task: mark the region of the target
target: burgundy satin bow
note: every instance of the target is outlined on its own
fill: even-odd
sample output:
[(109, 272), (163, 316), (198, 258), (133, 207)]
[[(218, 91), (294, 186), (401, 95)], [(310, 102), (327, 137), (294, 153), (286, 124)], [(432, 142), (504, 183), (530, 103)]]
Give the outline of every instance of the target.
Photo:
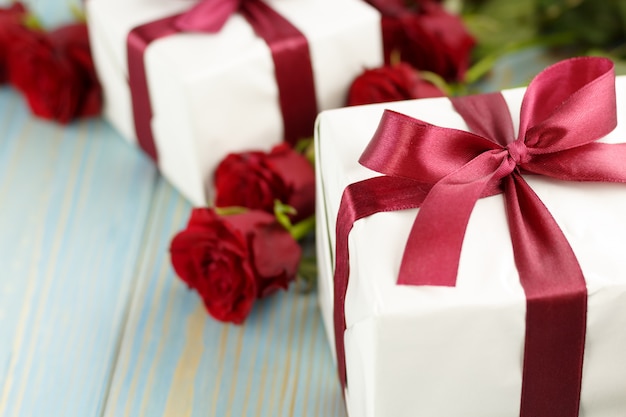
[[(228, 19), (236, 12), (240, 13), (252, 27), (256, 34), (265, 41), (271, 51), (278, 90), (278, 97), (283, 123), (283, 139), (294, 145), (298, 140), (312, 136), (315, 119), (317, 115), (317, 105), (313, 72), (308, 42), (305, 36), (287, 20), (261, 0), (202, 0), (189, 10), (181, 14), (168, 17), (136, 27), (128, 34), (127, 47), (130, 85), (136, 133), (140, 147), (157, 162), (158, 155), (151, 126), (151, 121), (153, 116), (146, 76), (144, 61), (144, 54), (147, 47), (154, 40), (180, 32), (199, 32), (214, 33), (219, 32)], [(208, 114), (217, 109), (207, 109)]]
[(610, 60), (599, 58), (579, 58), (559, 62), (538, 75), (528, 87), (522, 104), (519, 133), (516, 138), (506, 103), (500, 93), (452, 99), (453, 104), (474, 133), (439, 127), (387, 110), (374, 136), (360, 160), (363, 165), (386, 175), (349, 185), (344, 192), (338, 217), (335, 280), (335, 334), (340, 380), (346, 384), (345, 356), (343, 337), (345, 329), (345, 297), (349, 275), (348, 235), (354, 222), (377, 212), (420, 207), (405, 248), (398, 279), (400, 285), (455, 286), (462, 241), (472, 209), (479, 198), (504, 192), (508, 220), (517, 268), (527, 299), (526, 331), (521, 406), (521, 416), (578, 416), (586, 324), (586, 284), (576, 257), (558, 225), (520, 174), (529, 173), (570, 181), (626, 182), (626, 144), (611, 145), (595, 142), (615, 129), (617, 123), (613, 66)]

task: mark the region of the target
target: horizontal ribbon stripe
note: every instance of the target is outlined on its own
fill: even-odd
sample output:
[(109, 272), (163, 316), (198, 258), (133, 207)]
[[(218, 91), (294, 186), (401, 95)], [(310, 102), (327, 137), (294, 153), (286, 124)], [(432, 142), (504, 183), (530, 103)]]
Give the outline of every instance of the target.
[[(401, 263), (398, 284), (452, 286), (456, 284), (460, 254), (467, 224), (476, 201), (481, 197), (504, 193), (515, 262), (527, 300), (526, 330), (520, 415), (525, 417), (552, 416), (578, 416), (586, 326), (587, 291), (583, 273), (567, 240), (547, 209), (520, 174), (533, 173), (569, 181), (626, 182), (626, 144), (609, 145), (594, 142), (612, 131), (617, 125), (613, 63), (604, 58), (578, 58), (560, 62), (540, 73), (528, 87), (522, 104), (519, 135), (515, 137), (508, 107), (500, 93), (452, 99), (453, 105), (473, 133), (439, 127), (387, 110), (373, 138), (360, 159), (363, 165), (385, 175), (350, 185), (344, 192), (338, 216), (335, 281), (335, 334), (340, 380), (347, 387), (344, 340), (346, 326), (344, 305), (349, 276), (348, 236), (354, 221), (377, 212), (420, 207), (409, 236)], [(394, 189), (388, 184), (401, 184)]]

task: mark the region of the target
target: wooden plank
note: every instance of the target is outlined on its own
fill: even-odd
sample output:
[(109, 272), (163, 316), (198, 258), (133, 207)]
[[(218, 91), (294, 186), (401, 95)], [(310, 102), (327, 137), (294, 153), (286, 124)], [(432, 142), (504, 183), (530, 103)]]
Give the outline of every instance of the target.
[(343, 403), (318, 309), (315, 294), (303, 295), (292, 290), (275, 295), (258, 303), (243, 326), (218, 323), (207, 315), (198, 296), (176, 278), (171, 268), (167, 249), (171, 238), (186, 222), (190, 208), (169, 185), (160, 182), (145, 241), (146, 245), (138, 276), (140, 281), (134, 296), (104, 416), (344, 416)]
[[(82, 9), (83, 0), (19, 0), (24, 4), (33, 12), (44, 28), (51, 29), (58, 25), (76, 21), (77, 17), (73, 15), (71, 8), (74, 7), (78, 10)], [(16, 0), (0, 0), (0, 7), (6, 7)]]
[(101, 414), (134, 282), (134, 271), (156, 178), (155, 168), (137, 150), (125, 143), (109, 126), (99, 119), (78, 123), (65, 127), (32, 118), (17, 93), (6, 87), (0, 90), (0, 411), (2, 417), (53, 415), (89, 417)]

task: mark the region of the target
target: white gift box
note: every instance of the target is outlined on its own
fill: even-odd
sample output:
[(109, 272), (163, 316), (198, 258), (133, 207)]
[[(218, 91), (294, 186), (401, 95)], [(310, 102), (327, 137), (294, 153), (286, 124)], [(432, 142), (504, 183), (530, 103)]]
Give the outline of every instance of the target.
[[(159, 170), (195, 205), (206, 205), (214, 169), (227, 153), (256, 149), (268, 150), (283, 139), (283, 128), (271, 53), (266, 43), (256, 35), (242, 16), (236, 14), (230, 18), (219, 33), (214, 35), (182, 33), (169, 36), (150, 43), (145, 54), (145, 65), (153, 112), (152, 128), (159, 157)], [(307, 37), (312, 61), (318, 109), (322, 110), (344, 106), (348, 88), (352, 80), (366, 68), (379, 66), (383, 63), (380, 15), (362, 0), (266, 0), (267, 4), (286, 18)], [(129, 141), (136, 142), (128, 82), (127, 49), (126, 40), (129, 32), (136, 26), (189, 10), (196, 0), (88, 0), (87, 8), (92, 51), (105, 95), (104, 115)]]
[[(526, 302), (514, 261), (503, 195), (478, 199), (470, 219), (463, 244), (456, 287), (410, 286), (396, 285), (402, 255), (417, 209), (377, 214), (357, 221), (349, 237), (350, 275), (345, 304), (346, 330), (344, 334), (348, 382), (345, 397), (350, 417), (518, 417), (520, 409)], [(583, 417), (613, 417), (626, 416), (626, 184), (565, 182), (529, 174), (526, 179), (559, 224), (580, 262), (588, 287), (588, 313), (580, 413)], [(358, 159), (376, 130), (384, 109), (390, 109), (439, 126), (469, 130), (448, 99), (438, 98), (371, 105), (327, 111), (319, 115), (316, 132), (317, 184), (317, 248), (319, 268), (319, 299), (331, 348), (334, 353), (333, 306), (333, 281), (336, 221), (343, 189), (349, 184), (380, 175), (358, 164)], [(626, 78), (618, 77), (616, 81), (618, 103), (618, 128), (600, 141), (610, 143), (626, 142)], [(517, 131), (523, 89), (503, 91)]]

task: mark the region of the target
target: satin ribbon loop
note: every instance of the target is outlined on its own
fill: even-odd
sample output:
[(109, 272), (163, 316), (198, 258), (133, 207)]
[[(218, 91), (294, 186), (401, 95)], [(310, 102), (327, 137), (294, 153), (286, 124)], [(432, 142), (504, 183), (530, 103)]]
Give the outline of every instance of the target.
[[(429, 184), (433, 185), (448, 175), (460, 169), (473, 159), (488, 151), (503, 149), (494, 142), (470, 132), (436, 126), (390, 110), (385, 110), (381, 118), (378, 128), (361, 156), (359, 161), (363, 166), (386, 175), (413, 179), (421, 184)], [(457, 146), (462, 142), (465, 146)]]
[(519, 139), (524, 138), (525, 144), (538, 154), (551, 153), (573, 148), (597, 141), (617, 126), (616, 96), (614, 76), (614, 65), (610, 59), (588, 57), (564, 60), (546, 69), (537, 75), (529, 85), (523, 100), (520, 115)]

